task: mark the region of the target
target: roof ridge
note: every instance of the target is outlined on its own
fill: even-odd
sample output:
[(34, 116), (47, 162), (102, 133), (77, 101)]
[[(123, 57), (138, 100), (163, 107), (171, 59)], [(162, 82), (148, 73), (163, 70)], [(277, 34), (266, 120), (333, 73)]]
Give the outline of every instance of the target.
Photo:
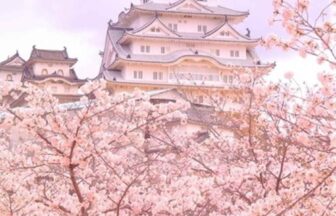
[[(126, 15), (130, 13), (133, 9), (149, 11), (171, 12), (178, 13), (181, 11), (169, 10), (169, 9), (178, 5), (188, 0), (179, 0), (173, 3), (160, 3), (150, 2), (146, 4), (137, 5), (131, 4), (131, 6), (127, 13), (123, 12), (120, 13), (119, 20), (121, 17), (121, 15)], [(207, 12), (202, 11), (201, 14), (205, 14), (208, 13), (213, 15), (239, 17), (243, 16), (245, 17), (249, 15), (249, 11), (240, 11), (219, 5), (215, 6), (212, 6), (204, 5), (195, 0), (190, 0), (192, 1), (207, 11)], [(196, 14), (192, 12), (188, 12), (194, 14)], [(218, 10), (218, 9), (222, 9), (223, 10)], [(186, 13), (185, 10), (184, 13)]]
[(4, 66), (5, 65), (13, 60), (18, 57), (19, 58), (23, 61), (23, 63), (27, 62), (20, 56), (18, 51), (16, 51), (16, 53), (5, 60), (1, 62), (0, 61), (0, 66)]
[(260, 38), (254, 38), (256, 39), (248, 37), (242, 34), (237, 30), (228, 22), (227, 21), (226, 19), (225, 22), (224, 22), (212, 30), (206, 33), (203, 37), (204, 38), (206, 38), (210, 36), (219, 30), (223, 27), (227, 25), (229, 28), (241, 37), (249, 41), (260, 40)]
[(186, 1), (191, 1), (198, 5), (199, 6), (206, 10), (208, 10), (208, 11), (213, 13), (213, 10), (212, 10), (207, 6), (201, 4), (197, 1), (193, 0), (179, 0), (175, 2), (171, 5), (173, 6), (170, 6), (166, 9), (170, 9), (179, 5)]

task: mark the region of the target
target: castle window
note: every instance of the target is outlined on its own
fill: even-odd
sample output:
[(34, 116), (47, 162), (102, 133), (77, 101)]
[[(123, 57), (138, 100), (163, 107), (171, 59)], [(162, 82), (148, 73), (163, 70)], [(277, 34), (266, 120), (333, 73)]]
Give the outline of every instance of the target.
[(165, 47), (161, 47), (161, 54), (165, 54), (166, 50)]
[(13, 76), (10, 74), (8, 74), (6, 78), (6, 81), (13, 81)]
[(223, 31), (219, 34), (222, 36), (230, 36), (230, 32), (226, 31)]
[(223, 77), (223, 82), (226, 83), (228, 82), (228, 76), (227, 75), (223, 75), (222, 79)]
[(175, 24), (169, 23), (168, 26), (171, 30), (176, 31), (178, 30), (178, 26), (175, 22)]
[(203, 27), (203, 32), (206, 33), (207, 31), (207, 26), (205, 24)]
[(202, 96), (198, 96), (198, 103), (200, 104), (204, 103), (204, 97)]
[(229, 83), (232, 84), (233, 82), (233, 76), (229, 76)]
[(64, 76), (64, 73), (62, 69), (59, 69), (57, 72), (58, 75), (60, 76)]
[(158, 28), (157, 27), (155, 31), (157, 32), (160, 32), (160, 29)]
[(163, 73), (161, 72), (153, 72), (153, 80), (163, 80)]
[(47, 69), (43, 69), (41, 73), (43, 74), (41, 75), (48, 75), (48, 70)]
[(150, 46), (146, 46), (146, 53), (150, 53)]
[(237, 50), (231, 50), (230, 52), (230, 56), (233, 57), (239, 57), (240, 55), (239, 51)]
[(201, 32), (206, 33), (207, 31), (207, 26), (205, 25), (198, 25), (198, 32)]
[(155, 28), (154, 27), (150, 29), (152, 31), (150, 32), (155, 32)]
[(141, 71), (134, 71), (133, 74), (133, 78), (136, 79), (142, 79), (143, 77), (143, 72)]
[(177, 24), (173, 24), (173, 30), (176, 31), (178, 30), (178, 25)]
[(220, 50), (218, 48), (216, 51), (216, 56), (220, 56)]
[(143, 44), (140, 48), (140, 50), (143, 54), (145, 51), (145, 46)]

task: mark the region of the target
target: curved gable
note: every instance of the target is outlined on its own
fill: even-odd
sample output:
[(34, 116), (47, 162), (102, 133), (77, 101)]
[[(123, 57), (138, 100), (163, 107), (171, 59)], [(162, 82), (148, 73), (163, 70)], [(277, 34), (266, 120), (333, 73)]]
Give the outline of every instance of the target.
[(2, 62), (0, 62), (0, 66), (23, 66), (25, 64), (25, 60), (21, 58), (19, 54), (17, 52), (16, 54), (10, 57), (6, 60)]
[(252, 39), (246, 36), (241, 34), (230, 25), (230, 24), (226, 22), (204, 35), (203, 38), (209, 39), (213, 39), (228, 40), (235, 41), (252, 42), (256, 42), (260, 39)]
[(142, 27), (138, 29), (133, 31), (132, 33), (136, 35), (148, 35), (163, 36), (176, 37), (180, 37), (180, 35), (179, 35), (166, 26), (160, 19), (156, 17), (149, 23)]

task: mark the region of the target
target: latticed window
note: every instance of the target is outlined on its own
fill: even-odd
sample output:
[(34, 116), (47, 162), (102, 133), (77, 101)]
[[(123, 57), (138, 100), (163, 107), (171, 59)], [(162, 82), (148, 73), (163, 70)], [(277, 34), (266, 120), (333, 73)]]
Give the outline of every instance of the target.
[(141, 71), (134, 71), (133, 74), (133, 78), (136, 79), (142, 79), (143, 77), (143, 72)]
[(228, 76), (227, 75), (223, 75), (223, 77), (222, 78), (224, 83), (227, 83), (228, 81)]
[(206, 33), (207, 31), (207, 26), (205, 24), (203, 27), (203, 32)]
[(233, 82), (233, 76), (230, 75), (229, 78), (229, 83), (232, 84)]
[(230, 52), (230, 56), (233, 57), (239, 57), (240, 55), (239, 51), (237, 50), (231, 50)]
[(163, 80), (163, 73), (161, 72), (153, 72), (153, 80)]
[(207, 31), (207, 26), (205, 25), (198, 25), (198, 29), (197, 27), (198, 32), (201, 32), (206, 33)]

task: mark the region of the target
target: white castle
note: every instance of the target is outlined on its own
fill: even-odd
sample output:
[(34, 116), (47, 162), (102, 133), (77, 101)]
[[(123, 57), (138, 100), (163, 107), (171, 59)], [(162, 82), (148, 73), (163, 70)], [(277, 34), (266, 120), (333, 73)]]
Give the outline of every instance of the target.
[(106, 79), (109, 83), (110, 88), (116, 92), (121, 91), (127, 91), (137, 88), (148, 90), (178, 88), (191, 102), (207, 104), (211, 103), (209, 96), (212, 89), (223, 90), (227, 91), (233, 88), (239, 81), (236, 73), (242, 73), (248, 68), (266, 73), (274, 66), (270, 64), (262, 64), (254, 51), (260, 39), (250, 38), (249, 29), (246, 35), (239, 33), (233, 26), (242, 22), (250, 13), (217, 6), (218, 7), (208, 6), (206, 1), (194, 0), (179, 0), (172, 3), (158, 3), (142, 0), (140, 5), (131, 5), (128, 11), (120, 13), (117, 22), (109, 22), (100, 73), (99, 77)]
[[(156, 93), (174, 89), (176, 93), (195, 103), (207, 105), (212, 105), (214, 88), (223, 97), (237, 98), (236, 84), (239, 83), (239, 73), (243, 73), (248, 69), (260, 73), (266, 73), (270, 71), (274, 64), (262, 64), (255, 52), (255, 48), (260, 39), (251, 39), (249, 29), (245, 35), (238, 32), (234, 26), (244, 21), (250, 13), (239, 11), (220, 6), (209, 6), (205, 0), (179, 0), (172, 3), (157, 3), (146, 0), (142, 0), (140, 5), (131, 4), (130, 8), (120, 13), (117, 22), (109, 21), (104, 50), (102, 54), (102, 63), (98, 78), (108, 80), (108, 87), (112, 92), (131, 91), (136, 88)], [(69, 100), (74, 99), (75, 92), (85, 81), (79, 80), (71, 67), (78, 60), (69, 58), (66, 51), (38, 50), (34, 47), (30, 59), (26, 62), (17, 54), (0, 64), (0, 78), (9, 82), (16, 79), (36, 84), (44, 88), (52, 88), (55, 94)]]

